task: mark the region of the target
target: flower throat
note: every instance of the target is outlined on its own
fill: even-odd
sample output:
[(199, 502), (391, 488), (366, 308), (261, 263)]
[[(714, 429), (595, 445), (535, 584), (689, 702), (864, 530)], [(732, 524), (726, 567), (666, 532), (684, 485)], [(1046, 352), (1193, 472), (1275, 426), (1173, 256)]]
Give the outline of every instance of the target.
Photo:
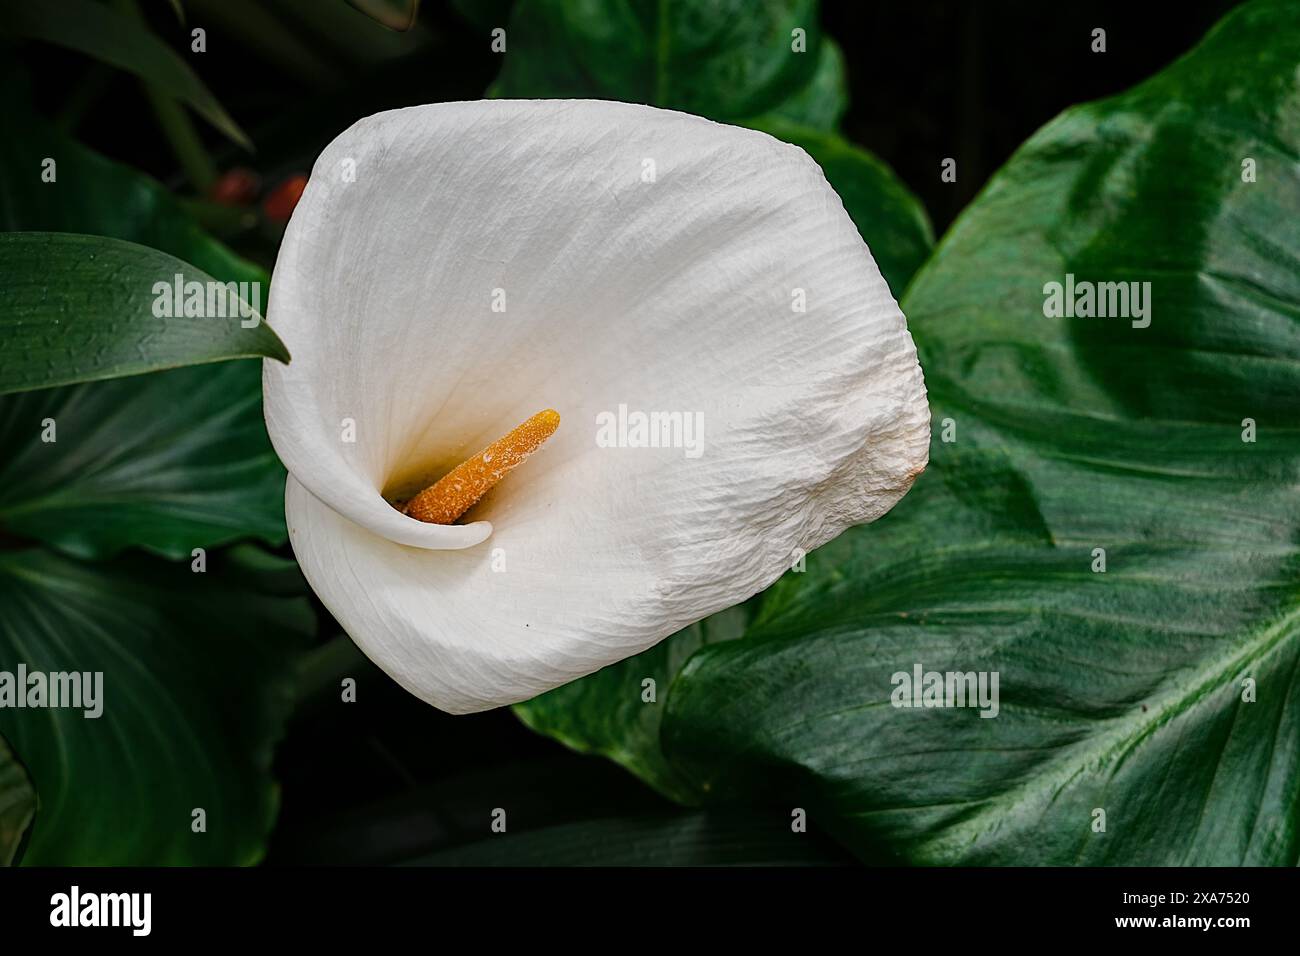
[(436, 482), (411, 498), (401, 510), (408, 516), (427, 523), (452, 524), (493, 488), (512, 470), (521, 464), (557, 430), (561, 418), (555, 409), (546, 409), (534, 415), (472, 457), (458, 465)]

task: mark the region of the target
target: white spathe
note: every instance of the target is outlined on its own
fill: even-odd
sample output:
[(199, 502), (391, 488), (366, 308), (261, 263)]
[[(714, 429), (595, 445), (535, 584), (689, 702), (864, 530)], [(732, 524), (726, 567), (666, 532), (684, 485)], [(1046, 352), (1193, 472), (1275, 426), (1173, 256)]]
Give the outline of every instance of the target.
[[(266, 419), (274, 446), (290, 472), (285, 499), (291, 543), (311, 587), (365, 653), (411, 693), (450, 713), (473, 712), (523, 700), (648, 648), (663, 638), (770, 585), (797, 558), (855, 524), (876, 520), (900, 499), (928, 461), (929, 415), (922, 376), (905, 320), (865, 245), (818, 166), (801, 150), (760, 133), (654, 108), (598, 101), (487, 101), (433, 105), (378, 114), (358, 122), (324, 150), (290, 222), (275, 270), (267, 317), (292, 352), (292, 364), (264, 363)], [(418, 489), (547, 406), (563, 416), (557, 434), (455, 527), (424, 524), (401, 515), (384, 497)], [(596, 420), (620, 407), (703, 416), (702, 454), (691, 458), (680, 448), (599, 447)]]

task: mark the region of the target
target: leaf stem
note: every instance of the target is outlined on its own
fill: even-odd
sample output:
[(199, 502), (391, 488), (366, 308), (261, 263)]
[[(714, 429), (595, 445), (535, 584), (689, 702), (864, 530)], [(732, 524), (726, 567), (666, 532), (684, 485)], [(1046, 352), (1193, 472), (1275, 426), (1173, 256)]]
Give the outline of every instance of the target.
[[(188, 180), (200, 195), (206, 195), (217, 176), (217, 169), (188, 115), (177, 100), (146, 80), (140, 82), (162, 131)], [(115, 0), (115, 6), (123, 13), (145, 21), (136, 0)]]
[(160, 126), (186, 177), (200, 195), (206, 195), (217, 176), (216, 167), (184, 109), (175, 99), (164, 94), (152, 85), (145, 82), (144, 90)]

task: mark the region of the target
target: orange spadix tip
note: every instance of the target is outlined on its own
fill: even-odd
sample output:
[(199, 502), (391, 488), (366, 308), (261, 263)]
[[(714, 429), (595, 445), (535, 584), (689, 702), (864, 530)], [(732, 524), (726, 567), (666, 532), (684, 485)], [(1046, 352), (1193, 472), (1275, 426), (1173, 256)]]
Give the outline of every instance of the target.
[(475, 504), (510, 472), (541, 446), (558, 428), (561, 416), (553, 409), (546, 409), (534, 415), (480, 452), (454, 468), (434, 484), (414, 496), (405, 506), (402, 513), (421, 521), (439, 524), (452, 524)]

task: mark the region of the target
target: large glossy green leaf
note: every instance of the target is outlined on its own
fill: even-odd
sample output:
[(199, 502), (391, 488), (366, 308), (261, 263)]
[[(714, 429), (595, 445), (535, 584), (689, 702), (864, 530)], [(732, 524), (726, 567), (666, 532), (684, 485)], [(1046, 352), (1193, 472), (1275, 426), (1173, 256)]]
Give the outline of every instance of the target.
[(224, 285), (196, 268), (156, 249), (110, 238), (69, 233), (19, 232), (0, 234), (0, 331), (6, 346), (0, 358), (0, 393), (105, 379), (227, 359), (264, 356), (288, 361), (288, 352), (260, 316), (262, 287)]
[[(519, 0), (510, 19), (506, 60), (492, 93), (497, 96), (534, 98), (583, 97), (645, 103), (724, 120), (749, 119), (790, 103), (812, 83), (824, 91), (829, 68), (819, 62), (820, 35), (816, 0), (613, 0)], [(792, 51), (792, 30), (805, 30), (805, 52)], [(810, 113), (797, 117), (800, 121), (825, 117), (825, 106), (815, 102)]]
[(684, 804), (700, 803), (699, 794), (669, 765), (659, 745), (660, 728), (670, 684), (692, 653), (706, 644), (740, 638), (757, 605), (752, 601), (714, 615), (683, 630), (645, 652), (602, 669), (596, 673), (514, 706), (515, 713), (531, 729), (556, 739), (582, 753), (600, 754), (621, 764), (663, 794)]
[[(253, 567), (226, 554), (209, 553), (206, 574), (191, 571), (190, 550), (250, 535), (283, 541), (283, 475), (262, 426), (258, 363), (217, 364), (0, 397), (0, 488), (0, 669), (104, 671), (105, 713), (95, 720), (70, 710), (0, 708), (0, 728), (29, 769), (42, 800), (24, 863), (236, 863), (258, 859), (273, 817), (277, 795), (269, 774), (270, 755), (291, 699), (292, 667), (313, 619), (305, 600), (276, 597), (247, 585)], [(7, 229), (74, 231), (112, 236), (157, 247), (223, 281), (265, 281), (265, 275), (205, 236), (160, 185), (60, 137), (34, 118), (8, 83), (0, 123), (0, 225)], [(74, 553), (103, 556), (135, 544), (187, 560), (169, 565), (140, 555), (120, 556), (110, 565), (86, 565), (34, 548), (15, 548), (14, 536), (41, 538)], [(194, 832), (194, 810), (206, 811), (206, 832)]]
[(10, 866), (17, 862), (19, 852), (28, 833), (37, 809), (37, 797), (26, 770), (14, 755), (4, 738), (0, 736), (0, 866)]
[(427, 855), (407, 865), (436, 866), (580, 867), (585, 866), (813, 866), (842, 865), (845, 861), (817, 835), (792, 832), (790, 818), (775, 810), (765, 815), (752, 811), (686, 813), (673, 816), (644, 816), (594, 820), (499, 835), (471, 844)]
[[(893, 513), (810, 556), (807, 573), (782, 580), (743, 640), (705, 647), (691, 658), (669, 694), (661, 738), (678, 772), (714, 794), (763, 791), (808, 804), (812, 818), (862, 854), (925, 864), (1295, 864), (1300, 853), (1300, 321), (1300, 46), (1293, 3), (1271, 0), (1238, 8), (1186, 57), (1126, 95), (1069, 110), (1033, 137), (987, 187), (915, 280), (904, 302), (921, 354), (936, 417), (931, 469)], [(998, 673), (1001, 707), (993, 720), (970, 708), (891, 707), (895, 673), (926, 670)], [(1056, 318), (1045, 315), (1045, 286), (1071, 274), (1079, 281), (1150, 282), (1151, 318)]]
[[(237, 362), (175, 370), (0, 398), (0, 531), (48, 540), (78, 555), (96, 556), (136, 544), (170, 556), (188, 557), (190, 550), (252, 535), (277, 544), (286, 538), (283, 515), (283, 469), (273, 452), (262, 421), (259, 363)], [(222, 281), (267, 283), (265, 272), (235, 256), (203, 232), (165, 189), (149, 178), (95, 154), (53, 130), (34, 115), (21, 96), (21, 83), (11, 82), (0, 89), (6, 107), (0, 115), (0, 227), (9, 230), (45, 230), (92, 233), (146, 245), (181, 259)], [(55, 159), (55, 182), (41, 182), (45, 157)], [(56, 443), (42, 441), (45, 419), (54, 419)]]
[(38, 40), (69, 48), (131, 73), (185, 102), (233, 141), (247, 148), (252, 148), (248, 138), (187, 63), (144, 25), (143, 21), (91, 0), (42, 0), (38, 2), (13, 2), (0, 5), (0, 34)]
[[(292, 700), (294, 660), (315, 626), (306, 600), (260, 596), (225, 584), (218, 555), (205, 573), (193, 573), (189, 565), (122, 556), (111, 564), (87, 565), (38, 549), (0, 552), (0, 662), (12, 674), (21, 663), (29, 672), (102, 672), (101, 716), (84, 717), (85, 708), (0, 708), (0, 730), (27, 765), (42, 802), (23, 860), (24, 864), (246, 864), (258, 859), (275, 813), (277, 794), (270, 777), (271, 754)], [(206, 832), (196, 832), (194, 810), (205, 811)]]
[(283, 506), (284, 474), (267, 439), (261, 415), (260, 367), (253, 363), (239, 362), (10, 396), (0, 399), (0, 532), (46, 541), (74, 555), (102, 557), (136, 545), (169, 557), (189, 559), (193, 549), (212, 547), (252, 535), (276, 545), (285, 539)]
[[(838, 44), (827, 35), (821, 39), (816, 68), (809, 82), (786, 100), (772, 108), (760, 119), (783, 120), (793, 125), (820, 132), (830, 132), (836, 129), (842, 116), (848, 107), (848, 85), (844, 55)], [(746, 121), (746, 125), (756, 125), (751, 121)]]

